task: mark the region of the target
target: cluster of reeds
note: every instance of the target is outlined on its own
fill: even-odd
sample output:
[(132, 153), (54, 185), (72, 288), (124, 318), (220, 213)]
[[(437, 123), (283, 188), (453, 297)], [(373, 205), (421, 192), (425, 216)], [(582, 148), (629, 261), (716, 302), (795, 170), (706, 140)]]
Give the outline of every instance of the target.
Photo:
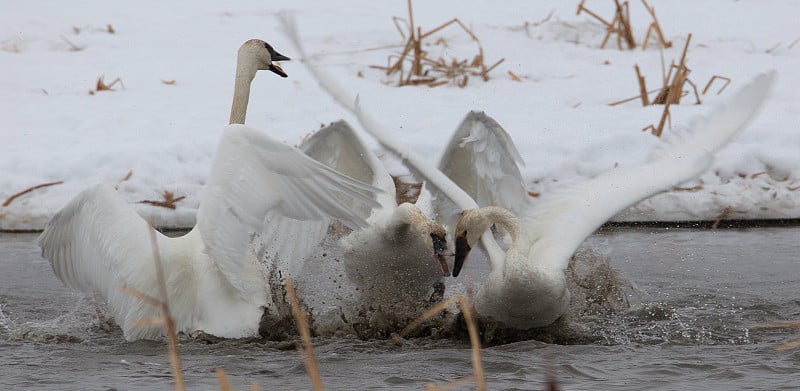
[[(681, 99), (686, 95), (685, 88), (687, 84), (691, 87), (695, 98), (695, 104), (701, 104), (702, 102), (697, 86), (689, 77), (691, 70), (686, 63), (688, 50), (692, 36), (691, 32), (687, 37), (680, 59), (677, 64), (673, 59), (669, 67), (665, 66), (662, 55), (662, 76), (661, 80), (662, 86), (653, 90), (648, 90), (645, 78), (642, 74), (638, 64), (634, 65), (640, 92), (638, 96), (621, 100), (610, 104), (612, 106), (638, 99), (640, 99), (643, 106), (654, 105), (663, 105), (664, 109), (657, 125), (648, 125), (641, 130), (648, 131), (659, 138), (662, 134), (665, 126), (670, 119), (670, 105), (679, 104)], [(704, 96), (715, 82), (719, 80), (725, 81), (723, 85), (717, 92), (718, 95), (727, 87), (731, 80), (725, 76), (713, 75), (701, 92)], [(655, 97), (651, 100), (649, 96), (653, 93), (657, 93)]]
[[(629, 2), (624, 0), (621, 4), (619, 0), (614, 0), (615, 6), (614, 16), (610, 22), (605, 19), (585, 6), (585, 0), (582, 0), (578, 6), (576, 14), (580, 15), (583, 12), (587, 13), (606, 27), (607, 32), (601, 44), (601, 48), (605, 48), (612, 35), (616, 35), (617, 46), (623, 50), (623, 42), (627, 48), (633, 50), (638, 46), (631, 27), (630, 10)], [(652, 22), (650, 23), (642, 45), (642, 50), (646, 49), (651, 37), (654, 34), (663, 48), (671, 48), (672, 42), (666, 40), (655, 12), (654, 7), (650, 6), (645, 0), (641, 0), (642, 4), (651, 16)]]
[[(384, 70), (387, 76), (399, 74), (397, 86), (418, 85), (424, 85), (430, 87), (435, 87), (450, 83), (463, 87), (467, 85), (471, 77), (479, 77), (485, 81), (489, 81), (489, 73), (505, 60), (501, 59), (490, 66), (486, 66), (483, 48), (478, 38), (470, 28), (456, 17), (424, 33), (421, 27), (415, 26), (413, 13), (412, 0), (407, 0), (409, 16), (408, 20), (395, 16), (393, 22), (405, 41), (403, 51), (398, 55), (389, 55), (386, 66), (372, 66), (372, 68)], [(422, 41), (429, 39), (432, 35), (452, 25), (457, 25), (474, 41), (478, 52), (472, 59), (444, 58), (430, 58), (428, 51), (422, 48), (428, 44)], [(447, 42), (442, 37), (434, 43), (447, 46)], [(405, 32), (401, 26), (401, 22), (408, 28)]]

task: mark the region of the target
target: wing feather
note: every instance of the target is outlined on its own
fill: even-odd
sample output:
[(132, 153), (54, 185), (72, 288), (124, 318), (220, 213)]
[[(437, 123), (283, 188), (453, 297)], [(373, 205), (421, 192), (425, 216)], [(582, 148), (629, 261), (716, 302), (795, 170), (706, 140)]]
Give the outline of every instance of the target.
[[(519, 168), (524, 163), (510, 136), (496, 121), (483, 112), (472, 111), (466, 116), (452, 136), (440, 159), (439, 169), (476, 201), (479, 206), (487, 206), (492, 205), (501, 206), (517, 213), (527, 207), (529, 200)], [(449, 216), (454, 206), (446, 198), (437, 195), (436, 209), (439, 216)]]
[[(265, 217), (272, 212), (289, 219), (319, 221), (326, 225), (330, 218), (335, 218), (351, 228), (365, 227), (367, 214), (363, 212), (379, 205), (374, 198), (380, 190), (339, 173), (328, 167), (311, 159), (295, 148), (288, 146), (244, 125), (230, 125), (224, 130), (198, 212), (197, 227), (203, 239), (206, 250), (231, 285), (240, 292), (247, 294), (242, 281), (245, 261), (253, 234), (263, 232)], [(355, 208), (354, 205), (366, 205), (366, 208)]]
[(755, 116), (774, 82), (775, 74), (771, 73), (761, 75), (740, 90), (727, 102), (716, 107), (707, 115), (694, 119), (688, 131), (667, 141), (655, 151), (647, 162), (638, 166), (616, 168), (584, 183), (569, 185), (541, 196), (532, 211), (523, 217), (530, 230), (532, 237), (530, 259), (553, 263), (551, 267), (564, 269), (573, 253), (586, 237), (619, 212), (641, 200), (667, 190), (704, 172), (713, 163), (713, 153), (727, 142)]
[[(123, 329), (127, 339), (152, 338), (161, 334), (161, 326), (148, 326), (134, 327), (132, 321), (159, 315), (159, 310), (124, 292), (121, 288), (128, 287), (150, 296), (159, 297), (155, 267), (149, 233), (152, 228), (119, 195), (112, 187), (106, 184), (99, 184), (88, 188), (80, 193), (48, 222), (38, 239), (38, 243), (42, 250), (42, 256), (50, 261), (54, 273), (67, 287), (100, 297), (108, 304), (109, 310)], [(168, 247), (166, 237), (155, 231), (159, 247)], [(164, 264), (165, 270), (175, 265)]]

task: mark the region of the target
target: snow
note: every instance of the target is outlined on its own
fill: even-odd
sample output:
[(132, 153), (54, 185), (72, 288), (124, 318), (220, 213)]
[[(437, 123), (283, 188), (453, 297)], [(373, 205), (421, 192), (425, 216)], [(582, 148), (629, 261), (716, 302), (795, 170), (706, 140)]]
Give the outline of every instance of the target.
[[(0, 208), (0, 230), (36, 230), (83, 188), (101, 181), (114, 184), (139, 213), (164, 227), (192, 226), (199, 198), (221, 130), (227, 122), (232, 94), (236, 49), (248, 38), (262, 38), (287, 57), (298, 57), (275, 16), (284, 8), (293, 9), (307, 52), (319, 55), (318, 63), (361, 98), (363, 108), (401, 132), (403, 141), (435, 162), (445, 143), (468, 110), (484, 110), (510, 132), (527, 164), (522, 171), (531, 191), (543, 192), (558, 182), (591, 176), (619, 164), (637, 164), (661, 141), (641, 129), (660, 120), (662, 106), (642, 107), (638, 100), (612, 107), (607, 104), (638, 94), (633, 64), (639, 64), (650, 88), (656, 88), (661, 75), (661, 51), (653, 40), (648, 50), (619, 50), (614, 39), (601, 50), (604, 28), (586, 14), (576, 15), (577, 1), (506, 1), (500, 6), (492, 2), (415, 1), (415, 24), (427, 31), (457, 16), (479, 36), (488, 65), (504, 57), (487, 82), (472, 78), (466, 87), (397, 87), (386, 84), (395, 79), (370, 66), (387, 64), (387, 56), (400, 52), (403, 41), (392, 23), (392, 16), (407, 17), (406, 2), (349, 1), (345, 4), (306, 0), (277, 4), (262, 1), (214, 2), (116, 2), (84, 1), (80, 6), (55, 1), (17, 2), (0, 12), (0, 107), (0, 202), (34, 185), (61, 180), (63, 184), (37, 189)], [(618, 220), (714, 219), (727, 210), (729, 218), (800, 218), (800, 108), (796, 88), (800, 83), (800, 36), (795, 25), (800, 3), (787, 1), (709, 0), (704, 2), (651, 0), (666, 36), (674, 45), (662, 53), (667, 62), (679, 59), (688, 32), (693, 34), (687, 60), (692, 79), (701, 89), (714, 74), (729, 77), (733, 83), (718, 96), (715, 87), (695, 106), (690, 95), (671, 108), (673, 126), (687, 123), (693, 115), (703, 113), (760, 72), (776, 68), (780, 81), (757, 119), (718, 154), (712, 170), (683, 187), (701, 187), (695, 191), (674, 191), (654, 197), (619, 215)], [(324, 124), (343, 118), (356, 127), (357, 121), (323, 92), (299, 60), (283, 63), (288, 80), (263, 71), (254, 81), (247, 123), (293, 145)], [(449, 45), (425, 47), (433, 53), (471, 60), (478, 50), (457, 26), (438, 33)], [(651, 19), (640, 2), (630, 2), (634, 34), (641, 42)], [(138, 203), (143, 200), (159, 200), (165, 190), (185, 197), (174, 210)], [(611, 20), (612, 1), (588, 0), (587, 7)], [(107, 83), (119, 77), (125, 86), (89, 94), (101, 74)], [(389, 169), (398, 174), (405, 170), (385, 155)], [(512, 81), (509, 70), (523, 79)]]

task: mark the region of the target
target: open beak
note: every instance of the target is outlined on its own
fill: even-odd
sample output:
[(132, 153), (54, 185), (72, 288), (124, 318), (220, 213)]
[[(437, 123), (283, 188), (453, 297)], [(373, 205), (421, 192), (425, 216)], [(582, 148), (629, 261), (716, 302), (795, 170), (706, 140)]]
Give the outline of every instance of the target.
[(276, 62), (279, 61), (286, 61), (290, 60), (290, 58), (281, 54), (274, 50), (271, 50), (270, 53), (271, 61), (271, 65), (269, 66), (269, 70), (285, 78), (288, 76), (283, 70)]
[(288, 76), (283, 70), (277, 63), (274, 62), (269, 65), (269, 70), (285, 78)]
[(431, 234), (431, 236), (433, 243), (434, 256), (439, 263), (444, 277), (447, 277), (451, 275), (448, 264), (447, 263), (445, 257), (451, 254), (447, 250), (446, 240), (444, 236), (434, 235), (436, 234)]
[(452, 274), (453, 277), (457, 277), (459, 274), (462, 268), (471, 249), (471, 248), (467, 242), (466, 236), (460, 235), (455, 238), (455, 257)]

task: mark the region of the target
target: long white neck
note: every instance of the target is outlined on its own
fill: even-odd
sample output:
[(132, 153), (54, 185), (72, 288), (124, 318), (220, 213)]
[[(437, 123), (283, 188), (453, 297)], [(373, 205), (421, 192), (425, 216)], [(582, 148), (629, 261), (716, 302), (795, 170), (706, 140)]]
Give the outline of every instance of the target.
[(234, 93), (229, 123), (232, 124), (244, 124), (245, 122), (248, 104), (249, 100), (251, 83), (255, 76), (257, 69), (249, 65), (244, 61), (240, 53), (237, 63), (236, 76), (235, 78)]
[(488, 229), (491, 225), (495, 224), (501, 227), (507, 231), (511, 237), (512, 245), (520, 240), (519, 231), (519, 220), (513, 213), (504, 208), (493, 206), (489, 206), (478, 209), (478, 211), (483, 215), (487, 222), (486, 229)]

